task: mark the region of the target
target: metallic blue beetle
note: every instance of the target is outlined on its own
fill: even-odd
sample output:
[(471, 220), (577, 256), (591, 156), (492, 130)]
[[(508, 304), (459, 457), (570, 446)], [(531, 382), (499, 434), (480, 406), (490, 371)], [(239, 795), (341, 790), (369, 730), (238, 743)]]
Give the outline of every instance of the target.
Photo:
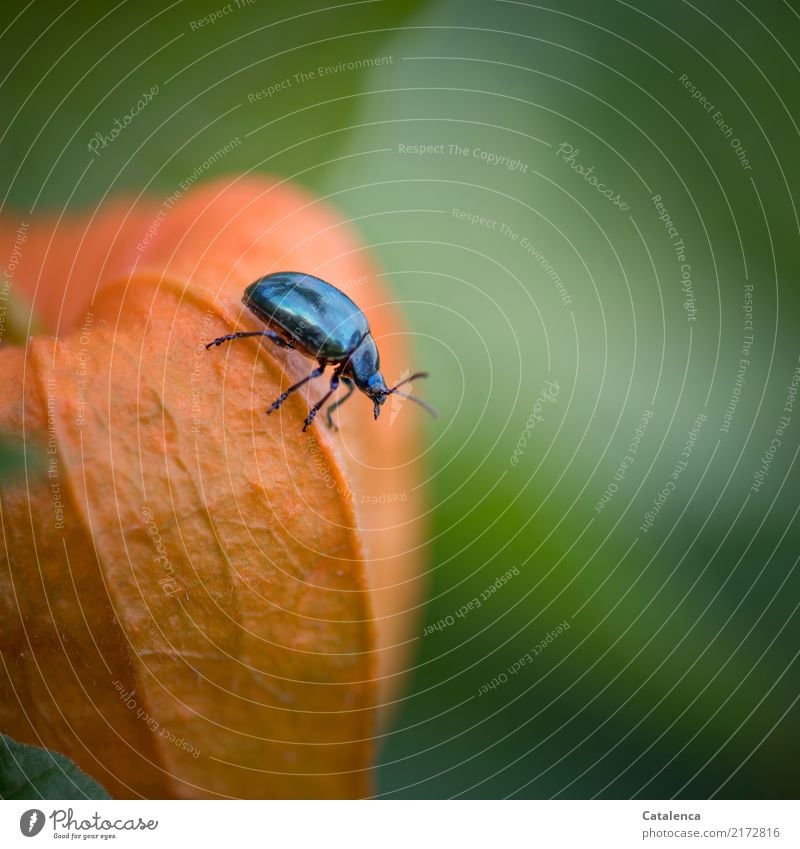
[(389, 389), (380, 371), (379, 353), (365, 316), (354, 302), (334, 286), (314, 276), (297, 272), (277, 272), (261, 278), (245, 288), (243, 303), (269, 327), (265, 330), (233, 333), (218, 338), (207, 344), (207, 349), (237, 338), (265, 335), (278, 346), (296, 349), (306, 356), (318, 360), (318, 366), (308, 376), (291, 386), (277, 398), (266, 412), (269, 414), (278, 409), (288, 396), (312, 379), (322, 375), (327, 365), (335, 365), (328, 392), (312, 406), (304, 422), (303, 431), (307, 430), (319, 410), (336, 390), (341, 382), (347, 386), (348, 392), (327, 409), (328, 427), (333, 427), (332, 413), (358, 388), (373, 401), (375, 420), (388, 395), (395, 393), (418, 403), (435, 416), (434, 410), (426, 403), (397, 389), (404, 384), (421, 377), (427, 377), (427, 373), (417, 372)]

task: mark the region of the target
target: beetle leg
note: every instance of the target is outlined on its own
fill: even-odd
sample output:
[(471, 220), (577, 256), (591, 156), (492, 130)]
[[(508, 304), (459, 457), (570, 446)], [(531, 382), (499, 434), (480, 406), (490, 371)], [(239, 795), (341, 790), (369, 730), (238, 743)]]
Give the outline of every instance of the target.
[(266, 411), (268, 415), (279, 408), (289, 395), (301, 387), (310, 380), (322, 375), (324, 371), (325, 365), (321, 365), (315, 369), (307, 376), (291, 386), (278, 397)]
[(345, 402), (353, 393), (355, 389), (353, 382), (348, 378), (344, 377), (340, 379), (347, 387), (347, 392), (328, 407), (326, 412), (327, 418), (327, 426), (332, 429), (338, 430), (332, 419), (332, 415), (335, 409)]
[(225, 342), (240, 338), (256, 336), (265, 336), (280, 347), (294, 347), (292, 343), (285, 340), (272, 330), (265, 330), (261, 331), (235, 332), (215, 339), (205, 345), (206, 349), (223, 344)]
[(305, 420), (303, 429), (304, 433), (310, 426), (319, 410), (335, 391), (339, 386), (341, 367), (332, 374), (329, 390), (323, 397), (314, 404), (310, 410), (308, 415)]

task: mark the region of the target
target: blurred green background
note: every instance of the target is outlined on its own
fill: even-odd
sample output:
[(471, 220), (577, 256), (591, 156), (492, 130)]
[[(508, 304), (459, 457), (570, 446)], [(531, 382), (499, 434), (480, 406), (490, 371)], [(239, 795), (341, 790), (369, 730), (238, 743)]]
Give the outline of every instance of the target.
[[(386, 797), (796, 797), (800, 680), (798, 485), (800, 405), (785, 407), (800, 353), (798, 322), (800, 16), (791, 3), (515, 2), (284, 2), (34, 2), (2, 10), (2, 208), (27, 211), (90, 205), (125, 188), (167, 196), (214, 152), (238, 137), (241, 141), (207, 175), (254, 169), (290, 177), (324, 195), (353, 221), (376, 254), (413, 330), (418, 364), (434, 372), (425, 393), (442, 415), (428, 426), (432, 533), (431, 594), (419, 636), (412, 685), (382, 743), (378, 793)], [(87, 147), (96, 132), (105, 135), (153, 85), (158, 94), (98, 156)], [(759, 487), (755, 478), (783, 417), (789, 418)], [(290, 84), (258, 99), (254, 94), (286, 80)], [(198, 27), (197, 20), (224, 9), (219, 19)]]

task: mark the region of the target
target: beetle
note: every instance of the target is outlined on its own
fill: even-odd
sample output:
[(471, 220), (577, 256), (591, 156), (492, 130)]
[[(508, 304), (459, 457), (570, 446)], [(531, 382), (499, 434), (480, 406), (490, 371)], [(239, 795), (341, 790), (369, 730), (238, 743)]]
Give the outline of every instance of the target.
[(266, 411), (268, 415), (278, 409), (287, 398), (309, 381), (322, 375), (329, 364), (335, 367), (327, 393), (312, 406), (304, 422), (303, 432), (309, 428), (319, 410), (343, 382), (348, 391), (327, 408), (327, 425), (333, 429), (332, 413), (358, 389), (372, 399), (374, 419), (378, 419), (381, 407), (389, 395), (396, 393), (419, 404), (435, 416), (433, 408), (421, 399), (398, 391), (399, 387), (416, 379), (428, 376), (426, 372), (417, 372), (389, 389), (381, 373), (379, 353), (366, 318), (358, 306), (335, 286), (315, 276), (299, 272), (276, 272), (260, 278), (245, 288), (242, 303), (268, 326), (265, 330), (236, 332), (217, 338), (207, 344), (206, 349), (240, 338), (258, 336), (268, 337), (276, 346), (294, 349), (318, 362), (318, 366), (307, 376), (291, 386), (278, 397)]

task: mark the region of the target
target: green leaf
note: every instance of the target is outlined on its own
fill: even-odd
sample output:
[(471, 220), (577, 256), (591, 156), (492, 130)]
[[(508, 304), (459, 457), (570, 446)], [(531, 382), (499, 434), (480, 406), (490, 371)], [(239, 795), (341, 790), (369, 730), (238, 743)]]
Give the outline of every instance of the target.
[[(342, 4), (321, 0), (229, 3), (230, 11), (213, 20), (207, 16), (225, 3), (164, 3), (154, 0), (112, 6), (95, 0), (80, 3), (65, 14), (61, 3), (41, 0), (22, 11), (0, 4), (0, 32), (8, 31), (3, 43), (3, 61), (11, 70), (0, 90), (0, 113), (10, 117), (3, 122), (3, 157), (0, 161), (0, 191), (6, 202), (25, 211), (43, 205), (86, 204), (125, 189), (169, 196), (199, 172), (206, 178), (253, 169), (291, 177), (313, 187), (344, 142), (362, 99), (371, 97), (366, 87), (375, 62), (401, 63), (388, 45), (422, 6), (421, 0), (392, 3), (363, 0)], [(42, 56), (58, 57), (43, 64)]]
[(24, 457), (21, 451), (6, 441), (0, 441), (0, 475), (4, 476), (20, 472), (24, 466)]
[(1, 433), (0, 438), (0, 478), (8, 478), (21, 474), (27, 469), (30, 474), (36, 474), (45, 469), (45, 464), (43, 451), (40, 445), (30, 445), (26, 448), (18, 436), (8, 433)]
[(68, 757), (56, 752), (20, 743), (4, 735), (0, 735), (0, 799), (107, 799), (111, 798), (102, 786), (84, 773)]

